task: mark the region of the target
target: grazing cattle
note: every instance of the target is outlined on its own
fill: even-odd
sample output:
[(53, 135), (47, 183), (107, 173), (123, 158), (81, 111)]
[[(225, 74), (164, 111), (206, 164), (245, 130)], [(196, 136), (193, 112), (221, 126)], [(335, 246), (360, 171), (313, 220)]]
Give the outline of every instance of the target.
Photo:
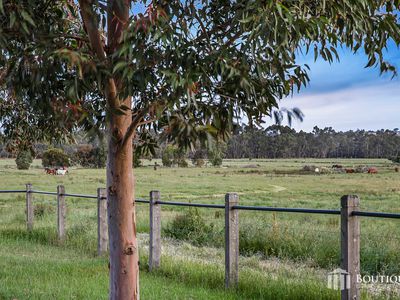
[(57, 174), (56, 173), (56, 170), (55, 169), (45, 168), (46, 174), (53, 175)]
[(53, 175), (61, 175), (63, 176), (67, 174), (68, 172), (67, 168), (65, 167), (61, 167), (63, 168), (45, 168), (45, 170), (46, 174)]
[(68, 171), (69, 170), (63, 169), (57, 169), (56, 171), (56, 175), (60, 175), (64, 176)]
[(378, 173), (378, 170), (375, 168), (372, 167), (368, 169), (368, 173), (370, 174), (374, 174)]
[(344, 167), (342, 165), (336, 164), (331, 166), (333, 167), (332, 168), (342, 169)]
[(345, 169), (346, 173), (355, 173), (355, 170), (352, 168), (347, 168), (349, 169)]
[(394, 168), (395, 172), (399, 172), (399, 167), (396, 167)]

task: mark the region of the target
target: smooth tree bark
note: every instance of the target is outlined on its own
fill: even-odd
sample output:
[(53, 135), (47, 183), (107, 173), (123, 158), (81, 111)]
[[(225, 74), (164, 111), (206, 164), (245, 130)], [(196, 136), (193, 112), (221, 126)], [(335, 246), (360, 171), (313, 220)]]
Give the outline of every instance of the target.
[[(132, 98), (119, 99), (118, 94), (121, 84), (118, 78), (110, 77), (107, 81), (104, 92), (107, 101), (108, 117), (108, 146), (107, 179), (108, 217), (110, 262), (109, 299), (139, 299), (139, 260), (136, 233), (136, 218), (134, 202), (133, 152), (132, 139), (135, 129), (138, 125), (141, 115), (133, 119), (131, 110), (127, 109), (124, 114), (116, 114), (112, 112), (122, 105), (132, 108)], [(96, 16), (93, 11), (91, 0), (80, 0), (81, 15), (93, 50), (100, 60), (106, 61), (107, 55), (111, 55), (118, 50), (124, 30), (128, 24), (129, 16), (129, 0), (108, 2), (107, 25), (107, 54), (104, 48), (105, 40), (101, 37), (98, 27)]]
[(136, 235), (136, 225), (134, 203), (134, 182), (132, 166), (132, 143), (125, 143), (122, 148), (119, 140), (126, 132), (132, 120), (129, 114), (125, 116), (113, 116), (110, 122), (111, 133), (109, 132), (108, 148), (107, 181), (108, 203), (109, 238), (110, 242), (110, 299), (139, 299), (139, 289), (138, 280), (139, 276), (138, 255), (138, 249)]

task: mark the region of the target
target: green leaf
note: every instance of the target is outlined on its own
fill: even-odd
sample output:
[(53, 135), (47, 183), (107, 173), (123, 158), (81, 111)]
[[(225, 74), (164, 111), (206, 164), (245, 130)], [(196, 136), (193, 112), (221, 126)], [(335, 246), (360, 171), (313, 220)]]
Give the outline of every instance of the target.
[(364, 67), (366, 68), (370, 67), (374, 65), (376, 61), (376, 58), (374, 54), (370, 59), (366, 66)]
[(16, 19), (16, 16), (14, 12), (12, 12), (10, 16), (10, 18), (9, 27), (12, 28), (14, 27)]
[(121, 69), (127, 66), (127, 63), (125, 61), (121, 61), (117, 63), (116, 64), (113, 69), (113, 73), (115, 73)]
[(35, 26), (35, 23), (29, 14), (24, 10), (22, 10), (21, 13), (22, 18), (32, 25), (33, 26)]

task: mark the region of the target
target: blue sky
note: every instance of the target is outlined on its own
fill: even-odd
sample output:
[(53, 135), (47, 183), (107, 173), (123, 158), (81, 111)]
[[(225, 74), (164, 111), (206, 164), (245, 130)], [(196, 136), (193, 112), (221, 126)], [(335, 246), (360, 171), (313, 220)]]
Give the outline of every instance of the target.
[[(364, 68), (368, 61), (367, 57), (361, 52), (355, 55), (346, 49), (341, 49), (339, 53), (341, 57), (340, 62), (330, 64), (320, 59), (315, 62), (311, 54), (299, 58), (299, 63), (307, 63), (310, 67), (310, 84), (298, 94), (281, 101), (281, 106), (286, 108), (299, 107), (305, 115), (304, 122), (294, 122), (293, 127), (297, 130), (311, 131), (315, 125), (322, 128), (331, 126), (336, 130), (349, 130), (364, 129), (371, 130), (400, 128), (400, 75), (393, 79), (390, 74), (379, 75), (379, 68)], [(389, 44), (387, 58), (392, 64), (396, 65), (400, 74), (400, 49), (393, 44)]]

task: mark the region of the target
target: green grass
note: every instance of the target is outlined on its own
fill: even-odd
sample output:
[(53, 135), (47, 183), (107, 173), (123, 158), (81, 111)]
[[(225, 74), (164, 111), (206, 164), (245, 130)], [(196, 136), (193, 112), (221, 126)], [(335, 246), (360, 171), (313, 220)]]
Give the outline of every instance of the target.
[[(225, 160), (222, 168), (160, 168), (155, 172), (151, 166), (154, 162), (145, 162), (146, 167), (135, 170), (137, 197), (148, 197), (149, 190), (160, 190), (163, 200), (224, 204), (225, 192), (238, 192), (242, 205), (256, 205), (339, 209), (340, 197), (345, 194), (356, 194), (360, 196), (362, 209), (372, 211), (400, 212), (400, 174), (394, 172), (392, 164), (386, 160), (293, 160)], [(34, 202), (45, 210), (44, 214), (35, 216), (34, 232), (28, 234), (25, 229), (25, 198), (23, 194), (0, 194), (0, 299), (103, 299), (107, 298), (107, 263), (105, 259), (96, 257), (96, 200), (67, 197), (67, 239), (63, 245), (59, 245), (56, 236), (56, 202), (54, 196), (34, 195)], [(209, 254), (200, 262), (182, 260), (171, 253), (163, 258), (162, 269), (155, 273), (147, 273), (144, 262), (141, 274), (141, 293), (143, 299), (328, 299), (338, 298), (331, 291), (326, 289), (323, 277), (303, 275), (290, 276), (283, 272), (271, 279), (267, 273), (253, 267), (253, 262), (241, 268), (240, 288), (235, 292), (226, 292), (223, 288), (223, 256), (215, 260), (222, 265), (206, 264)], [(323, 268), (323, 274), (339, 265), (339, 217), (283, 213), (245, 212), (240, 213), (240, 246), (242, 255), (263, 260), (275, 259), (303, 264), (310, 270)], [(0, 160), (0, 189), (23, 189), (28, 181), (37, 190), (55, 191), (58, 184), (64, 184), (67, 193), (96, 194), (96, 188), (105, 186), (105, 170), (95, 170), (72, 168), (66, 177), (46, 175), (37, 160), (29, 171), (17, 171), (13, 160)], [(400, 226), (397, 220), (363, 219), (361, 245), (362, 272), (370, 274), (400, 274), (400, 254), (398, 250), (400, 235)], [(300, 171), (303, 165), (310, 164), (327, 167), (339, 163), (349, 167), (360, 165), (377, 166), (379, 174), (304, 174)], [(199, 245), (223, 249), (223, 216), (214, 210), (199, 209), (201, 216), (213, 229), (209, 239)], [(163, 228), (167, 228), (176, 217), (186, 212), (187, 208), (162, 206)], [(137, 205), (138, 232), (148, 232), (148, 205)], [(146, 254), (143, 250), (141, 261), (146, 261)], [(191, 257), (189, 252), (183, 256)]]

